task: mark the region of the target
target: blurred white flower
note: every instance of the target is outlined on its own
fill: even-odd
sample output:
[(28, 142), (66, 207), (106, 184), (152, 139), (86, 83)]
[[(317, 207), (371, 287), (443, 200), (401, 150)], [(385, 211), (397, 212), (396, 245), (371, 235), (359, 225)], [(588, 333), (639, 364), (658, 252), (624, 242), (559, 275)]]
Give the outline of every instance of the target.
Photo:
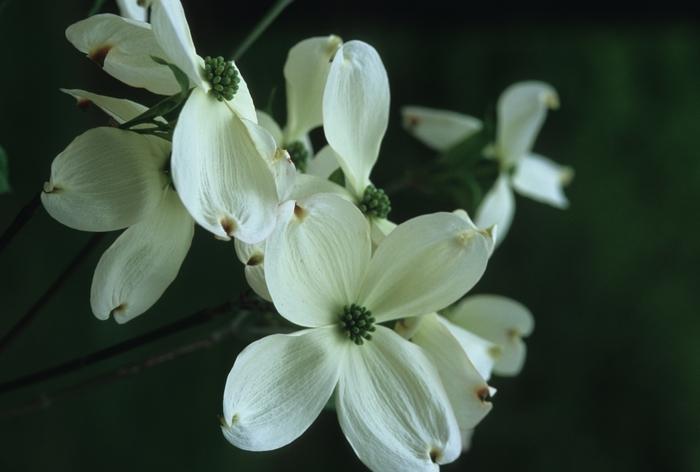
[(438, 213), (417, 217), (395, 228), (372, 255), (368, 221), (353, 204), (336, 195), (317, 194), (306, 199), (284, 203), (294, 211), (286, 223), (278, 225), (266, 243), (267, 286), (277, 310), (289, 320), (308, 329), (289, 335), (271, 335), (250, 345), (238, 357), (228, 377), (224, 395), (223, 433), (231, 443), (246, 450), (268, 450), (282, 447), (301, 435), (312, 423), (334, 392), (340, 426), (359, 458), (372, 470), (437, 470), (437, 464), (454, 461), (461, 449), (457, 422), (437, 372), (422, 350), (379, 323), (439, 310), (454, 302), (470, 289), (483, 274), (493, 243), (489, 233), (481, 232), (453, 213)]
[[(109, 127), (90, 129), (76, 138), (52, 163), (50, 180), (45, 184), (41, 197), (43, 205), (51, 216), (67, 226), (84, 231), (110, 231), (127, 228), (105, 252), (97, 265), (91, 288), (91, 308), (98, 319), (108, 319), (111, 315), (119, 324), (128, 321), (151, 307), (175, 278), (189, 249), (194, 231), (194, 223), (170, 184), (168, 160), (170, 155), (170, 143), (160, 138)], [(92, 102), (120, 123), (127, 122), (147, 109), (143, 106), (128, 100), (106, 97), (79, 90), (65, 90), (81, 103)]]
[[(500, 174), (493, 186), (487, 193), (477, 212), (475, 220), (478, 226), (485, 227), (497, 224), (499, 231), (497, 245), (503, 240), (511, 224), (515, 208), (513, 190), (532, 199), (560, 208), (565, 208), (569, 205), (562, 188), (573, 178), (573, 170), (555, 163), (532, 152), (532, 147), (546, 116), (547, 110), (558, 108), (559, 100), (556, 91), (547, 83), (531, 81), (513, 84), (502, 93), (497, 104), (497, 136), (493, 147), (488, 149), (489, 156), (495, 158), (499, 164)], [(402, 109), (405, 129), (434, 150), (445, 151), (482, 129), (482, 124), (478, 119), (452, 112), (411, 106)]]

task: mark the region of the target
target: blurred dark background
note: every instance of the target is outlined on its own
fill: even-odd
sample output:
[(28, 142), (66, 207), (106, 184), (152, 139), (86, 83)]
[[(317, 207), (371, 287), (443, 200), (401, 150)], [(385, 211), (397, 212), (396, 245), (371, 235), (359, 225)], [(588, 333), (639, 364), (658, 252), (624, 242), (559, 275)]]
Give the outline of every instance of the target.
[[(457, 8), (450, 2), (435, 1), (419, 6), (364, 1), (329, 3), (298, 0), (238, 62), (259, 107), (264, 107), (272, 87), (284, 88), (282, 68), (288, 49), (302, 38), (333, 33), (374, 44), (385, 62), (392, 89), (392, 118), (374, 177), (379, 186), (391, 182), (404, 169), (432, 158), (431, 153), (401, 130), (399, 107), (414, 103), (481, 116), (509, 83), (527, 79), (546, 80), (558, 89), (563, 107), (549, 116), (534, 150), (576, 170), (576, 178), (567, 191), (572, 207), (564, 212), (519, 197), (513, 228), (475, 291), (499, 293), (522, 301), (537, 318), (524, 372), (514, 379), (496, 378), (495, 409), (478, 428), (471, 451), (444, 470), (611, 471), (700, 471), (700, 348), (698, 206), (700, 197), (700, 32), (697, 22), (674, 12), (643, 8), (615, 15), (607, 9), (561, 12), (542, 6)], [(342, 436), (333, 412), (324, 412), (307, 433), (290, 446), (268, 453), (246, 453), (227, 444), (217, 424), (225, 378), (236, 356), (251, 338), (242, 336), (127, 378), (83, 388), (43, 409), (0, 421), (0, 470), (105, 470), (364, 470)], [(126, 88), (102, 72), (65, 41), (64, 28), (88, 14), (90, 1), (32, 2), (14, 0), (0, 14), (0, 143), (9, 154), (13, 194), (0, 196), (0, 227), (5, 227), (48, 177), (51, 160), (77, 135), (106, 121), (95, 111), (81, 112), (58, 87), (78, 88), (155, 103), (155, 97)], [(232, 247), (198, 229), (192, 249), (177, 280), (150, 312), (123, 326), (94, 319), (89, 306), (90, 279), (101, 252), (117, 234), (109, 235), (10, 350), (0, 355), (0, 381), (105, 347), (237, 295), (245, 283)], [(59, 225), (41, 209), (0, 259), (0, 334), (9, 329), (59, 274), (90, 236)], [(200, 54), (230, 55), (272, 2), (183, 1)], [(73, 375), (0, 397), (2, 411), (124, 364), (172, 349), (229, 321), (223, 319)], [(451, 208), (410, 191), (394, 197), (392, 218), (400, 222), (418, 213)], [(283, 94), (277, 93), (277, 109), (283, 109)], [(103, 11), (115, 11), (108, 0)]]

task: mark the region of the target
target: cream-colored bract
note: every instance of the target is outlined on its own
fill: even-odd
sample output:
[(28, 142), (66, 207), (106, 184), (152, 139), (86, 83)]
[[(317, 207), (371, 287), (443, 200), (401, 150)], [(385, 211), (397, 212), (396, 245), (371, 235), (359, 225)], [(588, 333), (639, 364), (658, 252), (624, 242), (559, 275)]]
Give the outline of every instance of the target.
[(290, 335), (269, 336), (248, 347), (237, 359), (227, 381), (224, 397), (224, 434), (234, 445), (251, 450), (271, 450), (295, 440), (313, 421), (336, 387), (336, 404), (341, 427), (359, 458), (372, 470), (437, 470), (437, 464), (453, 461), (461, 450), (459, 427), (437, 372), (422, 350), (383, 326), (377, 326), (372, 338), (358, 347), (342, 331), (339, 324), (343, 308), (355, 302), (371, 311), (377, 323), (427, 313), (444, 308), (465, 294), (483, 273), (493, 244), (490, 234), (479, 230), (455, 214), (442, 213), (420, 216), (398, 226), (372, 253), (368, 220), (351, 202), (334, 194), (319, 194), (284, 204), (294, 208), (286, 222), (279, 224), (268, 240), (265, 247), (267, 288), (279, 313), (292, 322), (311, 329)]
[[(530, 81), (516, 83), (507, 88), (500, 97), (497, 106), (498, 122), (496, 139), (491, 153), (498, 162), (501, 174), (484, 198), (476, 214), (475, 221), (480, 227), (499, 226), (499, 236), (496, 241), (499, 245), (510, 228), (515, 209), (514, 190), (522, 195), (558, 208), (567, 208), (568, 202), (562, 188), (569, 183), (573, 176), (572, 168), (559, 165), (547, 159), (532, 153), (533, 144), (544, 122), (548, 110), (558, 108), (559, 100), (555, 89), (544, 82)], [(402, 109), (404, 127), (418, 139), (433, 149), (444, 152), (482, 129), (479, 119), (449, 111), (410, 106)]]
[[(177, 275), (190, 246), (194, 230), (194, 223), (170, 185), (167, 175), (167, 160), (170, 153), (170, 143), (158, 137), (138, 134), (131, 131), (104, 127), (90, 130), (76, 138), (67, 148), (54, 159), (50, 181), (45, 184), (42, 201), (47, 211), (60, 222), (77, 229), (88, 231), (106, 231), (127, 228), (103, 254), (96, 268), (91, 289), (91, 307), (96, 317), (107, 320), (111, 315), (118, 323), (124, 323), (148, 310), (160, 297)], [(91, 102), (102, 109), (119, 123), (126, 122), (141, 113), (145, 107), (135, 102), (103, 96), (80, 90), (65, 90), (80, 102)]]

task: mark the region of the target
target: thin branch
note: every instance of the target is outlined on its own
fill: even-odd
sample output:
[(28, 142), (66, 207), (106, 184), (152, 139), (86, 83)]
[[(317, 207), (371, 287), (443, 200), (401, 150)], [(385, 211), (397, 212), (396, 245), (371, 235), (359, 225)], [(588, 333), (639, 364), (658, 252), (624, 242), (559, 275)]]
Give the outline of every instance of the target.
[(237, 334), (238, 330), (250, 312), (243, 312), (224, 328), (220, 328), (197, 340), (139, 361), (125, 364), (111, 371), (96, 375), (50, 393), (42, 393), (33, 400), (18, 406), (0, 412), (0, 420), (19, 416), (50, 407), (57, 401), (75, 395), (90, 387), (110, 383), (126, 377), (138, 374), (145, 370), (199, 351), (210, 348)]
[(5, 230), (0, 237), (0, 252), (2, 252), (10, 243), (16, 235), (32, 217), (41, 203), (41, 192), (37, 192), (27, 204), (19, 211), (10, 225)]
[(252, 45), (264, 32), (284, 10), (287, 7), (294, 1), (292, 0), (277, 0), (270, 9), (249, 34), (233, 54), (233, 60), (238, 61)]
[(67, 280), (75, 273), (92, 251), (99, 243), (103, 238), (105, 233), (95, 233), (88, 241), (74, 258), (47, 290), (29, 309), (19, 320), (0, 340), (0, 353), (6, 350), (9, 345), (27, 328), (41, 310), (62, 287)]
[(26, 375), (21, 376), (12, 380), (0, 383), (0, 394), (10, 392), (77, 371), (84, 368), (149, 344), (166, 337), (206, 323), (215, 318), (228, 313), (235, 308), (244, 309), (259, 309), (259, 303), (255, 300), (250, 300), (245, 292), (236, 303), (227, 301), (217, 306), (202, 309), (185, 317), (141, 335), (89, 354), (75, 358), (54, 366)]

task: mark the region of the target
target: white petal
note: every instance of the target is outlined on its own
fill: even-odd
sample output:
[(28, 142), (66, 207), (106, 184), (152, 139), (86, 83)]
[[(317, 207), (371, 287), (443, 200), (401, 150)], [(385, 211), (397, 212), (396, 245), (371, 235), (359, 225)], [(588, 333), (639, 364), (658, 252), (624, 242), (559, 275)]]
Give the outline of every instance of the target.
[(161, 296), (177, 275), (183, 261), (189, 250), (194, 231), (194, 222), (180, 202), (176, 193), (170, 189), (166, 189), (160, 204), (151, 214), (142, 221), (128, 228), (107, 250), (100, 259), (93, 278), (91, 290), (91, 306), (96, 317), (100, 319), (108, 319), (111, 314), (118, 323), (125, 323), (149, 309)]
[(430, 148), (439, 151), (446, 151), (481, 130), (482, 126), (481, 121), (473, 117), (446, 110), (440, 110), (415, 106), (402, 107), (403, 127), (411, 134)]
[(495, 295), (477, 295), (467, 297), (450, 311), (450, 318), (452, 322), (497, 345), (500, 349), (500, 354), (494, 368), (495, 373), (501, 375), (517, 375), (521, 370), (525, 360), (526, 348), (522, 338), (527, 336), (532, 332), (534, 325), (534, 320), (529, 310), (521, 304), (511, 299)]
[(116, 0), (121, 16), (135, 20), (144, 22), (147, 21), (147, 7), (139, 5), (138, 0)]
[(329, 74), (323, 99), (323, 118), (325, 135), (329, 144), (338, 155), (340, 165), (350, 186), (360, 197), (369, 183), (369, 175), (377, 159), (381, 142), (387, 129), (390, 99), (389, 85), (386, 70), (377, 52), (372, 46), (360, 41), (350, 41), (339, 48), (333, 60)]
[(314, 175), (326, 179), (335, 171), (339, 168), (338, 159), (336, 154), (330, 146), (326, 145), (312, 158), (308, 161), (306, 173), (312, 175)]
[(258, 124), (268, 131), (275, 141), (279, 147), (284, 145), (282, 131), (276, 121), (269, 115), (261, 110), (256, 111), (257, 120)]
[(224, 393), (223, 406), (224, 414), (222, 430), (227, 440), (237, 447), (247, 450), (258, 451), (275, 449), (288, 444), (301, 435), (313, 422), (328, 401), (338, 381), (339, 371), (344, 355), (344, 349), (338, 345), (339, 339), (335, 327), (308, 330), (292, 335), (271, 335), (251, 344), (239, 354), (228, 376)]
[(179, 67), (184, 73), (188, 75), (193, 84), (205, 87), (202, 75), (203, 67), (201, 60), (197, 55), (182, 5), (180, 0), (153, 0), (151, 7), (151, 22), (156, 41), (165, 52), (167, 57), (163, 58)]
[(199, 89), (194, 89), (180, 114), (173, 138), (172, 170), (175, 186), (183, 202), (198, 223), (217, 236), (224, 239), (234, 236), (246, 242), (254, 243), (265, 239), (274, 228), (278, 201), (275, 181), (266, 161), (253, 138), (253, 132), (257, 133), (256, 124), (242, 121), (226, 106)]
[(268, 290), (265, 278), (264, 264), (265, 250), (265, 243), (248, 244), (236, 239), (234, 242), (235, 250), (238, 258), (245, 266), (244, 272), (247, 281), (252, 290), (262, 298), (271, 302), (271, 297)]
[(290, 195), (289, 199), (299, 200), (304, 199), (319, 193), (330, 193), (335, 194), (349, 201), (353, 201), (352, 197), (346, 189), (329, 180), (312, 175), (306, 174), (297, 174), (294, 187)]
[(393, 231), (397, 226), (396, 224), (384, 218), (376, 218), (372, 217), (370, 220), (371, 235), (372, 243), (375, 248), (385, 239), (387, 235)]
[(77, 101), (79, 106), (94, 104), (114, 119), (117, 123), (121, 124), (130, 120), (136, 117), (147, 110), (147, 107), (127, 99), (122, 99), (105, 96), (77, 89), (59, 89), (63, 92), (74, 97)]
[(336, 403), (341, 428), (360, 460), (370, 469), (376, 471), (439, 471), (438, 464), (449, 463), (459, 455), (460, 443), (458, 427), (446, 394), (434, 367), (419, 348), (383, 326), (379, 326), (372, 339), (361, 346), (350, 346), (338, 385)]
[(158, 45), (150, 25), (146, 23), (127, 19), (111, 14), (98, 14), (73, 24), (66, 31), (66, 37), (77, 49), (86, 54), (112, 76), (130, 86), (144, 88), (156, 94), (171, 95), (179, 92), (180, 88), (171, 70), (167, 67), (153, 61), (152, 56), (167, 59), (165, 51)]
[(79, 136), (52, 161), (50, 182), (45, 183), (41, 198), (44, 207), (51, 216), (66, 226), (85, 231), (110, 231), (127, 227), (141, 220), (158, 205), (167, 182), (163, 169), (170, 150), (170, 145), (166, 140), (114, 128), (103, 127), (92, 129)]
[(414, 218), (398, 226), (382, 241), (372, 258), (367, 276), (363, 283), (359, 301), (375, 314), (377, 320), (382, 321), (430, 313), (444, 308), (460, 298), (478, 281), (485, 270), (492, 244), (492, 240), (487, 232), (481, 231), (453, 213), (435, 213)]
[(463, 439), (461, 444), (465, 445), (469, 436), (468, 432), (476, 426), (491, 409), (492, 405), (487, 400), (489, 396), (488, 385), (477, 371), (459, 342), (439, 320), (437, 314), (431, 314), (423, 318), (418, 330), (411, 340), (423, 349), (432, 363), (436, 366), (446, 392), (455, 414)]
[(267, 241), (265, 269), (268, 287), (275, 305), (280, 314), (294, 323), (304, 326), (322, 326), (336, 323), (344, 306), (356, 302), (358, 289), (367, 267), (371, 252), (368, 224), (361, 212), (351, 203), (334, 194), (318, 194), (297, 203), (294, 214), (286, 223), (278, 226)]
[(500, 158), (506, 163), (514, 164), (531, 151), (532, 147), (546, 116), (547, 110), (558, 108), (559, 102), (556, 91), (549, 85), (542, 82), (530, 81), (516, 83), (507, 88), (500, 96), (497, 107), (498, 118), (497, 141), (497, 146)]
[(239, 79), (238, 89), (232, 100), (224, 102), (241, 118), (257, 123), (257, 114), (253, 100), (246, 82), (236, 64), (232, 60), (231, 63), (237, 72), (240, 80)]
[(438, 317), (439, 321), (445, 326), (460, 344), (480, 376), (487, 381), (490, 379), (494, 366), (501, 354), (500, 348), (495, 344), (470, 332), (442, 317)]
[(284, 68), (284, 75), (286, 80), (287, 114), (286, 136), (289, 142), (297, 141), (303, 135), (322, 124), (322, 100), (331, 60), (342, 42), (340, 38), (334, 35), (323, 37), (315, 37), (304, 40), (298, 43), (290, 49)]
[(510, 227), (513, 217), (515, 209), (515, 201), (513, 193), (506, 175), (500, 175), (491, 189), (486, 194), (477, 211), (475, 221), (477, 226), (481, 228), (488, 228), (496, 225), (496, 230), (495, 237), (497, 246), (501, 243), (505, 237)]
[(530, 198), (562, 209), (568, 207), (568, 201), (563, 191), (563, 186), (567, 185), (573, 176), (573, 170), (569, 167), (562, 166), (539, 155), (529, 154), (524, 157), (517, 166), (512, 181), (513, 188), (519, 193)]

